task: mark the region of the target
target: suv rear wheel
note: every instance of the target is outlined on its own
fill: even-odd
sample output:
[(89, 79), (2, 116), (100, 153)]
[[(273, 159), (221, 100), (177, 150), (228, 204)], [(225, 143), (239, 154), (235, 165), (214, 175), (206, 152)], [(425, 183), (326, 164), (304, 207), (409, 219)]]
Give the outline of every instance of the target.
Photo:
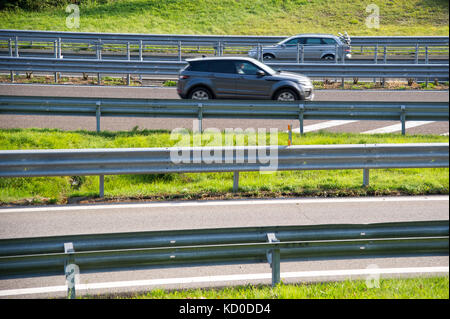
[(212, 95), (209, 90), (203, 87), (197, 87), (190, 91), (189, 95), (188, 96), (189, 99), (198, 100), (207, 100), (212, 99)]
[(291, 89), (286, 88), (280, 90), (275, 94), (274, 99), (280, 101), (294, 101), (299, 99), (296, 93)]

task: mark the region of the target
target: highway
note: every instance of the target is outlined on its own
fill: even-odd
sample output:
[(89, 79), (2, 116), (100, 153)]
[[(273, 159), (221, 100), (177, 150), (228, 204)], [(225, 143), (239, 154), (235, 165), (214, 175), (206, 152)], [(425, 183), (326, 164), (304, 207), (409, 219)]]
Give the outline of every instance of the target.
[[(175, 88), (152, 87), (100, 86), (56, 85), (21, 84), (0, 84), (0, 95), (55, 96), (113, 97), (128, 98), (173, 99), (179, 99)], [(449, 91), (400, 91), (378, 90), (316, 90), (316, 100), (321, 101), (449, 101)], [(27, 128), (31, 127), (48, 128), (57, 128), (65, 130), (96, 130), (96, 118), (65, 116), (32, 116), (0, 115), (0, 128)], [(310, 132), (322, 129), (332, 132), (344, 132), (375, 133), (392, 132), (397, 133), (401, 131), (400, 123), (387, 121), (320, 121), (310, 120), (305, 122), (305, 132)], [(101, 130), (130, 130), (137, 125), (141, 129), (163, 129), (186, 128), (191, 129), (198, 126), (190, 119), (156, 118), (110, 118), (104, 117), (101, 121)], [(217, 119), (203, 119), (203, 128), (214, 127), (222, 130), (226, 128), (275, 128), (286, 131), (288, 124), (293, 125), (294, 133), (299, 127), (298, 121), (279, 120)], [(449, 122), (407, 122), (407, 134), (449, 134)]]
[[(78, 234), (207, 228), (284, 225), (312, 225), (336, 223), (367, 223), (434, 220), (449, 220), (448, 196), (428, 196), (424, 197), (386, 197), (321, 199), (311, 198), (260, 200), (193, 201), (130, 203), (100, 205), (5, 208), (0, 209), (0, 238), (11, 238)], [(224, 265), (174, 268), (136, 269), (114, 272), (86, 273), (81, 269), (79, 294), (113, 293), (139, 291), (159, 287), (171, 289), (193, 287), (212, 287), (253, 283), (270, 284), (271, 271), (268, 264), (245, 264), (228, 266)], [(299, 262), (281, 262), (281, 276), (284, 283), (335, 280), (345, 278), (367, 278), (366, 270), (374, 268), (386, 273), (380, 277), (448, 274), (449, 256), (419, 257), (322, 260), (310, 260)], [(0, 298), (64, 297), (66, 293), (64, 280), (62, 276), (19, 278), (0, 280)]]
[[(386, 63), (391, 64), (414, 64), (416, 61), (414, 54), (405, 54), (399, 55), (388, 55), (386, 58)], [(178, 54), (169, 53), (164, 54), (156, 53), (150, 53), (143, 56), (143, 61), (179, 61)], [(24, 57), (49, 58), (55, 58), (54, 52), (48, 50), (44, 51), (34, 50), (21, 50), (19, 56)], [(96, 59), (96, 51), (81, 53), (70, 52), (62, 52), (63, 58), (70, 59)], [(353, 58), (345, 60), (345, 63), (370, 64), (374, 63), (375, 58), (373, 54), (363, 55), (355, 54)], [(126, 51), (120, 52), (102, 52), (102, 60), (128, 60)], [(448, 53), (436, 54), (428, 56), (428, 63), (438, 63), (449, 64)], [(196, 53), (182, 53), (182, 60), (201, 57), (203, 55), (209, 57), (213, 57), (216, 55), (209, 53), (204, 54)], [(277, 59), (273, 62), (285, 62), (296, 63), (296, 58)], [(318, 59), (305, 59), (305, 62), (335, 63), (335, 61), (325, 61)], [(377, 63), (385, 63), (384, 57), (381, 50), (377, 56)], [(133, 51), (130, 55), (130, 60), (139, 60), (139, 54)], [(425, 58), (423, 53), (421, 53), (417, 62), (422, 64), (426, 63)], [(245, 54), (233, 54), (226, 54), (223, 56), (244, 57), (249, 57)], [(9, 52), (5, 50), (0, 50), (0, 55), (4, 56), (8, 56)], [(340, 59), (337, 63), (343, 63)]]
[[(0, 208), (0, 238), (11, 238), (60, 235), (225, 227), (289, 225), (305, 225), (339, 223), (371, 223), (400, 221), (445, 220), (449, 218), (448, 196), (430, 196), (426, 197), (405, 197), (318, 199), (311, 198), (264, 200), (197, 201), (128, 203), (99, 205)], [(255, 284), (271, 282), (271, 270), (268, 264), (245, 264), (228, 266), (224, 265), (174, 268), (136, 269), (118, 272), (85, 273), (82, 269), (78, 294), (127, 293), (157, 288), (177, 289), (195, 287), (217, 287), (250, 283)], [(300, 262), (281, 262), (281, 277), (284, 283), (335, 280), (346, 278), (367, 278), (369, 270), (376, 269), (383, 273), (382, 277), (448, 274), (449, 256), (363, 259), (311, 260)], [(177, 99), (176, 88), (48, 85), (0, 84), (0, 95), (57, 96), (114, 97), (128, 98)], [(379, 91), (317, 90), (315, 100), (330, 101), (448, 101), (449, 91)], [(65, 276), (57, 276), (5, 279), (0, 281), (0, 298), (29, 298), (66, 297)], [(32, 127), (95, 130), (95, 118), (52, 116), (28, 116), (0, 115), (0, 128)], [(172, 129), (178, 127), (192, 128), (195, 124), (191, 119), (109, 118), (104, 117), (101, 126), (103, 130), (129, 130), (136, 126), (149, 129)], [(323, 129), (333, 132), (366, 132), (390, 127), (401, 123), (375, 121), (305, 121), (305, 132)], [(294, 124), (294, 130), (299, 127), (297, 122), (277, 120), (232, 120), (208, 119), (203, 121), (203, 128), (214, 127), (221, 129), (229, 127), (275, 127), (285, 131), (288, 124)], [(417, 126), (409, 127), (407, 121), (407, 134), (421, 133), (448, 134), (448, 122), (421, 123)]]

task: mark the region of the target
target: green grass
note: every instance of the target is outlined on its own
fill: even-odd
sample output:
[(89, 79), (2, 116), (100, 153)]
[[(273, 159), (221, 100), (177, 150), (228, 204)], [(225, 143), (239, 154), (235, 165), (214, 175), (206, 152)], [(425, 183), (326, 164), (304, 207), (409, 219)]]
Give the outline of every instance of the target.
[[(232, 193), (233, 173), (164, 174), (148, 175), (127, 175), (105, 176), (105, 199), (115, 199), (119, 198), (163, 200), (178, 199), (228, 198), (245, 197), (320, 196), (355, 196), (445, 194), (449, 194), (449, 168), (437, 168), (435, 169), (387, 169), (371, 170), (369, 187), (362, 187), (362, 170), (300, 171), (281, 171), (269, 174), (261, 174), (257, 172), (244, 172), (240, 174), (239, 193)], [(169, 131), (140, 130), (136, 127), (130, 131), (96, 133), (89, 131), (64, 131), (56, 129), (8, 129), (0, 130), (0, 150), (22, 149), (112, 148), (166, 147), (175, 145), (179, 140), (171, 140)], [(97, 176), (73, 176), (67, 177), (0, 178), (0, 203), (64, 203), (78, 197), (94, 198), (98, 195), (99, 181)], [(364, 135), (347, 133), (343, 134), (319, 132), (302, 135), (294, 134), (292, 145), (397, 143), (448, 142), (447, 136), (426, 135), (404, 136), (397, 134)], [(288, 133), (278, 133), (278, 145), (287, 145)]]
[[(117, 0), (99, 4), (93, 1), (80, 6), (80, 29), (69, 29), (65, 23), (68, 15), (63, 7), (49, 8), (38, 11), (27, 11), (22, 9), (0, 10), (0, 29), (51, 30), (93, 32), (203, 34), (279, 35), (289, 35), (307, 32), (334, 33), (348, 31), (350, 35), (449, 35), (449, 3), (445, 0), (382, 0), (368, 2), (355, 0), (342, 1), (334, 0), (263, 0), (247, 1), (225, 0), (165, 0)], [(380, 29), (366, 28), (365, 21), (370, 13), (366, 13), (366, 6), (372, 2), (380, 7)]]
[(251, 285), (212, 289), (197, 289), (175, 290), (169, 291), (161, 289), (156, 289), (143, 293), (128, 295), (92, 296), (87, 296), (83, 298), (121, 298), (144, 299), (256, 299), (449, 299), (449, 279), (447, 275), (443, 277), (409, 278), (403, 279), (380, 279), (379, 283), (379, 287), (368, 287), (365, 280), (350, 280), (309, 284), (280, 284), (273, 289), (269, 286), (261, 285), (256, 286)]

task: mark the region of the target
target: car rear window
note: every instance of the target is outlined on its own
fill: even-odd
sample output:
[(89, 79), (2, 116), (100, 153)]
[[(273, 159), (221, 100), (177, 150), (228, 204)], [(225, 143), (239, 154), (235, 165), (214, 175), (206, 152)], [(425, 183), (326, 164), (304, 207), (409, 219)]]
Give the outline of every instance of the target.
[(306, 44), (322, 44), (321, 39), (319, 38), (307, 38), (306, 40)]
[(189, 71), (208, 72), (208, 65), (209, 65), (208, 61), (197, 61), (193, 62), (190, 62), (190, 66), (188, 68)]
[(233, 61), (223, 60), (225, 61), (210, 61), (209, 66), (209, 70), (210, 72), (219, 73), (236, 73), (236, 71), (235, 66)]

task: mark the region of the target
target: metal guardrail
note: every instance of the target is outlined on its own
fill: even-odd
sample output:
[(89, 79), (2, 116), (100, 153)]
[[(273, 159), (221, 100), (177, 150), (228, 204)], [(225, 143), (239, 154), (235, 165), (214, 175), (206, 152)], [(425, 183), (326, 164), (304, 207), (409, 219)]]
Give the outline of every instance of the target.
[(86, 271), (112, 271), (141, 268), (151, 268), (165, 266), (207, 266), (217, 264), (263, 263), (268, 262), (272, 269), (272, 286), (280, 282), (280, 261), (298, 261), (310, 259), (362, 258), (416, 256), (421, 255), (447, 255), (449, 250), (449, 220), (436, 221), (405, 222), (366, 224), (343, 224), (300, 226), (280, 226), (163, 231), (62, 236), (30, 238), (0, 239), (0, 278), (8, 278), (12, 276), (49, 275), (65, 274), (68, 284), (68, 296), (74, 299), (76, 286), (74, 282), (74, 269)]
[[(123, 74), (146, 75), (170, 75), (174, 76), (178, 75), (180, 70), (187, 64), (183, 61), (150, 61), (116, 60), (72, 59), (44, 58), (4, 57), (0, 57), (0, 70), (7, 71), (11, 71), (12, 81), (13, 79), (13, 72), (51, 72), (55, 73), (59, 72), (70, 73), (98, 73), (100, 82), (100, 74)], [(297, 72), (313, 78), (325, 78), (329, 77), (346, 78), (420, 78), (427, 79), (442, 78), (449, 79), (449, 64), (374, 64), (364, 65), (360, 64), (306, 63), (301, 64), (293, 63), (266, 63), (275, 70)]]
[(288, 146), (235, 146), (223, 147), (219, 146), (191, 147), (187, 145), (180, 147), (158, 148), (78, 149), (44, 150), (8, 150), (0, 151), (0, 177), (16, 177), (100, 175), (100, 198), (104, 193), (104, 175), (172, 173), (235, 172), (233, 190), (238, 191), (239, 172), (250, 171), (363, 169), (363, 186), (369, 185), (369, 169), (394, 168), (436, 168), (449, 166), (449, 143), (431, 143), (429, 144), (371, 144)]
[(198, 119), (199, 131), (202, 131), (202, 118), (237, 118), (298, 120), (300, 125), (300, 133), (303, 133), (304, 120), (367, 120), (398, 121), (402, 122), (402, 134), (406, 134), (405, 121), (449, 121), (449, 102), (390, 102), (320, 101), (307, 101), (289, 102), (267, 101), (216, 100), (204, 101), (157, 99), (141, 99), (137, 98), (129, 99), (115, 98), (49, 97), (11, 96), (1, 95), (0, 100), (0, 114), (37, 115), (97, 116), (97, 131), (100, 131), (100, 120), (102, 116), (186, 118)]
[[(274, 44), (290, 36), (260, 36), (212, 35), (186, 35), (164, 34), (101, 33), (83, 32), (49, 31), (13, 30), (0, 30), (0, 38), (7, 39), (13, 39), (17, 38), (28, 41), (52, 41), (60, 39), (66, 42), (84, 42), (97, 43), (99, 40), (104, 43), (122, 43), (143, 41), (158, 44), (164, 44), (177, 43), (197, 45), (205, 44), (215, 44), (219, 42), (229, 45), (267, 45)], [(414, 36), (410, 37), (398, 36), (353, 36), (350, 43), (355, 46), (373, 46), (378, 45), (405, 46), (425, 45), (434, 46), (432, 45), (441, 46), (449, 45), (449, 37), (443, 36)]]

